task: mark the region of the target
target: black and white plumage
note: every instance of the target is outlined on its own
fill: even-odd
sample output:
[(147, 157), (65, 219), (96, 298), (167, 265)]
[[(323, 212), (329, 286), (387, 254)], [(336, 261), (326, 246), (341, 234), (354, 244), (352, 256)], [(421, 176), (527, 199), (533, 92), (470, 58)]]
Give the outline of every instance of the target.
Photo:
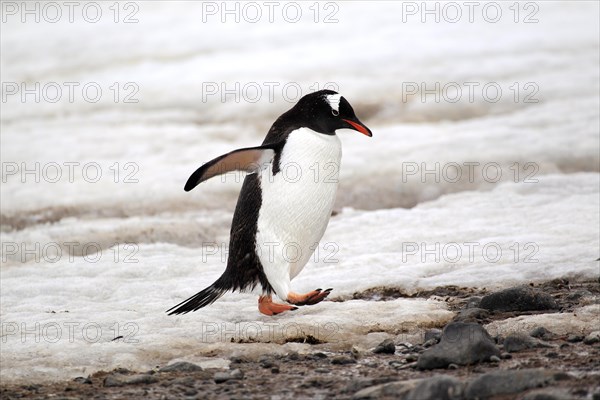
[(185, 190), (190, 191), (200, 183), (214, 176), (236, 170), (248, 172), (242, 187), (232, 221), (227, 266), (225, 272), (212, 285), (167, 311), (170, 315), (195, 311), (212, 303), (228, 291), (244, 291), (259, 288), (263, 294), (259, 299), (259, 309), (263, 314), (272, 315), (297, 307), (272, 302), (271, 297), (273, 293), (285, 301), (294, 305), (315, 304), (328, 296), (330, 289), (323, 291), (319, 289), (302, 296), (291, 291), (290, 282), (305, 266), (323, 235), (331, 215), (336, 193), (341, 155), (341, 143), (335, 132), (339, 129), (352, 129), (372, 137), (371, 131), (359, 121), (347, 100), (335, 91), (321, 90), (301, 98), (297, 104), (274, 122), (261, 146), (234, 150), (203, 165), (192, 174), (185, 185)]

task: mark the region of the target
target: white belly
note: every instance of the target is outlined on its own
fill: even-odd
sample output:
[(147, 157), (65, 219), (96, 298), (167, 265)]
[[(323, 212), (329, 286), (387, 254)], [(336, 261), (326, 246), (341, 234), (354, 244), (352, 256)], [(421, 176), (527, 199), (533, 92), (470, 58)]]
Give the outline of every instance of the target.
[(341, 156), (341, 144), (337, 135), (324, 135), (305, 128), (290, 133), (280, 158), (280, 170), (276, 175), (272, 175), (272, 168), (267, 168), (261, 171), (262, 203), (257, 225), (257, 251), (267, 277), (279, 297), (286, 296), (289, 289), (289, 281), (295, 277), (307, 263), (317, 246), (324, 233), (332, 212), (337, 189)]

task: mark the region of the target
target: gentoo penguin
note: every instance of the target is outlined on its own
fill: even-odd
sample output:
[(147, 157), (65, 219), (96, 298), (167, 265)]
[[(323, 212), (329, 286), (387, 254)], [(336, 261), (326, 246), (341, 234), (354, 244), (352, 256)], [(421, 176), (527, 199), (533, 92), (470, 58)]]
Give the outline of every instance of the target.
[[(183, 190), (189, 191), (202, 182), (215, 176), (233, 171), (247, 172), (237, 203), (231, 227), (228, 260), (225, 272), (210, 286), (167, 311), (171, 315), (195, 311), (214, 302), (228, 291), (241, 291), (252, 290), (259, 286), (261, 293), (258, 302), (259, 311), (267, 316), (297, 309), (296, 306), (316, 304), (326, 298), (332, 289), (317, 289), (305, 294), (291, 292), (290, 282), (303, 268), (310, 258), (323, 235), (331, 215), (336, 194), (341, 156), (341, 143), (335, 132), (339, 129), (353, 129), (371, 138), (372, 133), (356, 116), (351, 106), (345, 98), (332, 90), (322, 90), (303, 96), (295, 106), (283, 114), (274, 122), (261, 146), (238, 149), (216, 158), (201, 166), (189, 178)], [(275, 303), (272, 299), (273, 293), (288, 304)]]

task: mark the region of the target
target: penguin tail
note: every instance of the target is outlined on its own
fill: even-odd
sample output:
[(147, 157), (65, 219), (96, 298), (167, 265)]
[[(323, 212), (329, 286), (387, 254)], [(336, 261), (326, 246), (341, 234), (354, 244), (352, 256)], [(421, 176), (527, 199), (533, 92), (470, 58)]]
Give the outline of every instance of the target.
[(211, 304), (224, 295), (228, 290), (222, 287), (219, 280), (208, 287), (191, 297), (178, 304), (166, 311), (168, 315), (179, 314), (185, 314), (189, 312), (196, 311), (199, 309)]

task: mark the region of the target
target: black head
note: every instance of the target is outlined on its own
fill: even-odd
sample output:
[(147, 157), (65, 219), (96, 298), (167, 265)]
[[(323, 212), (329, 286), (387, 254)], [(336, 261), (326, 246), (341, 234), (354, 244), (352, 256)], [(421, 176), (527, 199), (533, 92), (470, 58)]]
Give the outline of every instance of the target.
[(324, 134), (335, 135), (337, 129), (352, 129), (371, 137), (372, 133), (356, 116), (353, 109), (346, 99), (336, 92), (331, 90), (321, 90), (302, 97), (298, 102), (288, 113), (292, 114), (296, 122), (311, 129)]

